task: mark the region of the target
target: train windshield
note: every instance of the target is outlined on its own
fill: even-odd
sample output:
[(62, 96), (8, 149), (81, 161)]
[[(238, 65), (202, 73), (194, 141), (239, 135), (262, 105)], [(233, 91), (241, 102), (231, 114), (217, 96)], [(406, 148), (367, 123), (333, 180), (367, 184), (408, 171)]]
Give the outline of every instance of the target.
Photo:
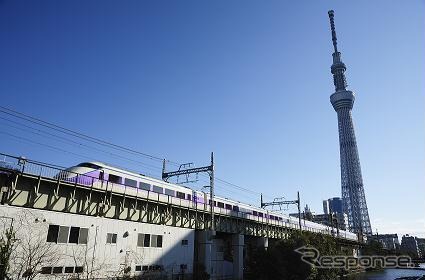
[(83, 163), (76, 165), (79, 167), (85, 167), (95, 169), (100, 169), (101, 167), (95, 164), (86, 162), (87, 163)]

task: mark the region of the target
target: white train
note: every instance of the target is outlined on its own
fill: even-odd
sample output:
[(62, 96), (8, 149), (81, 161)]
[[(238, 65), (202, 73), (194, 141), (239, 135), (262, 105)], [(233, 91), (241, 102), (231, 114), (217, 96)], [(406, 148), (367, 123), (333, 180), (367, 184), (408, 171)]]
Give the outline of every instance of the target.
[[(115, 192), (135, 192), (149, 198), (153, 195), (157, 195), (158, 199), (174, 202), (178, 201), (182, 205), (182, 201), (200, 208), (211, 204), (208, 194), (180, 185), (169, 183), (153, 178), (115, 167), (99, 162), (84, 162), (60, 172), (56, 177), (58, 177), (63, 180), (80, 184), (102, 188), (106, 188)], [(215, 212), (224, 213), (230, 215), (239, 216), (250, 219), (264, 219), (280, 223), (285, 223), (287, 226), (295, 228), (299, 227), (297, 218), (271, 212), (264, 209), (226, 198), (215, 196), (214, 201)], [(305, 230), (316, 232), (331, 233), (329, 226), (302, 220), (302, 225)], [(356, 240), (357, 236), (353, 233), (340, 230), (339, 232), (340, 236), (349, 239)]]

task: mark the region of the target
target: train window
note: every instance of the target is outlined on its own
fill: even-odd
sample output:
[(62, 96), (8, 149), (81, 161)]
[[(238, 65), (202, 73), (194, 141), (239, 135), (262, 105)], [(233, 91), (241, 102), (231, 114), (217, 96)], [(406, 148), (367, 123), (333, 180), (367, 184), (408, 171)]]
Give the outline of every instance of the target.
[(184, 193), (177, 191), (176, 193), (176, 197), (180, 198), (181, 199), (185, 199), (185, 193)]
[(258, 216), (261, 217), (263, 217), (263, 213), (259, 212), (258, 211)]
[(165, 188), (164, 190), (165, 194), (171, 196), (175, 196), (175, 192), (176, 191)]
[(130, 186), (136, 188), (137, 186), (137, 181), (127, 178), (125, 178), (125, 185)]
[(141, 189), (149, 191), (151, 190), (151, 185), (147, 183), (141, 182), (139, 182), (139, 189)]
[(152, 187), (152, 191), (157, 193), (161, 193), (162, 195), (163, 191), (163, 188), (158, 186), (153, 185)]
[(114, 174), (109, 174), (109, 179), (108, 181), (112, 183), (114, 183), (121, 184), (122, 180), (123, 179), (119, 176), (113, 175)]
[(191, 195), (189, 194), (187, 194), (187, 199), (190, 200), (191, 200)]
[(274, 220), (274, 216), (273, 215), (269, 215), (269, 218), (273, 220)]
[(220, 202), (218, 202), (217, 205), (219, 208), (224, 208), (224, 203)]
[(225, 204), (225, 208), (229, 210), (232, 210), (232, 205), (228, 204)]
[(239, 207), (237, 206), (233, 206), (233, 211), (239, 212), (237, 211), (239, 211)]
[(258, 216), (258, 212), (257, 211), (253, 211), (253, 213), (251, 213), (255, 216)]

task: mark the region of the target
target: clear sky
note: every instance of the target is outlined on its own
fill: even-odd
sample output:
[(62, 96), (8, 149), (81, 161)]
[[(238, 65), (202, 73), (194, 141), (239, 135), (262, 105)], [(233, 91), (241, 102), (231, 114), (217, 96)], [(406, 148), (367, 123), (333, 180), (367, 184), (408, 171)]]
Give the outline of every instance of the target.
[[(0, 83), (1, 105), (114, 143), (179, 162), (193, 162), (199, 166), (208, 164), (210, 151), (216, 152), (216, 176), (254, 191), (244, 192), (223, 184), (217, 184), (218, 193), (243, 201), (258, 202), (258, 193), (263, 192), (270, 198), (283, 196), (294, 200), (297, 190), (301, 191), (302, 201), (320, 214), (322, 199), (340, 195), (340, 179), (337, 117), (328, 99), (334, 88), (330, 71), (332, 47), (327, 11), (334, 8), (339, 47), (346, 65), (349, 88), (357, 94), (353, 111), (366, 195), (373, 230), (382, 233), (410, 233), (425, 236), (425, 1), (256, 1), (250, 0), (184, 1), (36, 1), (2, 0), (0, 4)], [(12, 127), (10, 122), (0, 119), (0, 151), (66, 166), (93, 158), (159, 176), (161, 162), (142, 158), (136, 159), (154, 167), (121, 160), (113, 156), (39, 136), (29, 131)], [(20, 139), (15, 136), (61, 148), (76, 154), (65, 153)]]

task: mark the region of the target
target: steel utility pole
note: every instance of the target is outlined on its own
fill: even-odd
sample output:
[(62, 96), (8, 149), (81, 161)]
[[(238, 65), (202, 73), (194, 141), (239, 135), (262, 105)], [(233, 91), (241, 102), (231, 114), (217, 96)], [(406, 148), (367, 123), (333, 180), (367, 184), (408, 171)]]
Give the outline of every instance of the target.
[(268, 206), (280, 206), (284, 205), (297, 204), (298, 210), (298, 214), (299, 228), (301, 233), (302, 231), (301, 215), (300, 200), (300, 194), (298, 190), (297, 195), (297, 199), (295, 200), (289, 200), (291, 201), (284, 200), (284, 197), (276, 198), (272, 201), (274, 202), (263, 202), (263, 197), (261, 193), (261, 208), (264, 208)]
[(215, 230), (214, 209), (214, 156), (212, 151), (211, 156), (211, 164), (208, 166), (200, 167), (196, 168), (192, 168), (174, 171), (170, 172), (166, 172), (166, 161), (164, 158), (163, 162), (162, 179), (167, 182), (169, 178), (176, 176), (183, 175), (195, 174), (199, 173), (204, 172), (208, 173), (210, 178), (210, 206), (211, 224), (210, 228), (213, 232)]

